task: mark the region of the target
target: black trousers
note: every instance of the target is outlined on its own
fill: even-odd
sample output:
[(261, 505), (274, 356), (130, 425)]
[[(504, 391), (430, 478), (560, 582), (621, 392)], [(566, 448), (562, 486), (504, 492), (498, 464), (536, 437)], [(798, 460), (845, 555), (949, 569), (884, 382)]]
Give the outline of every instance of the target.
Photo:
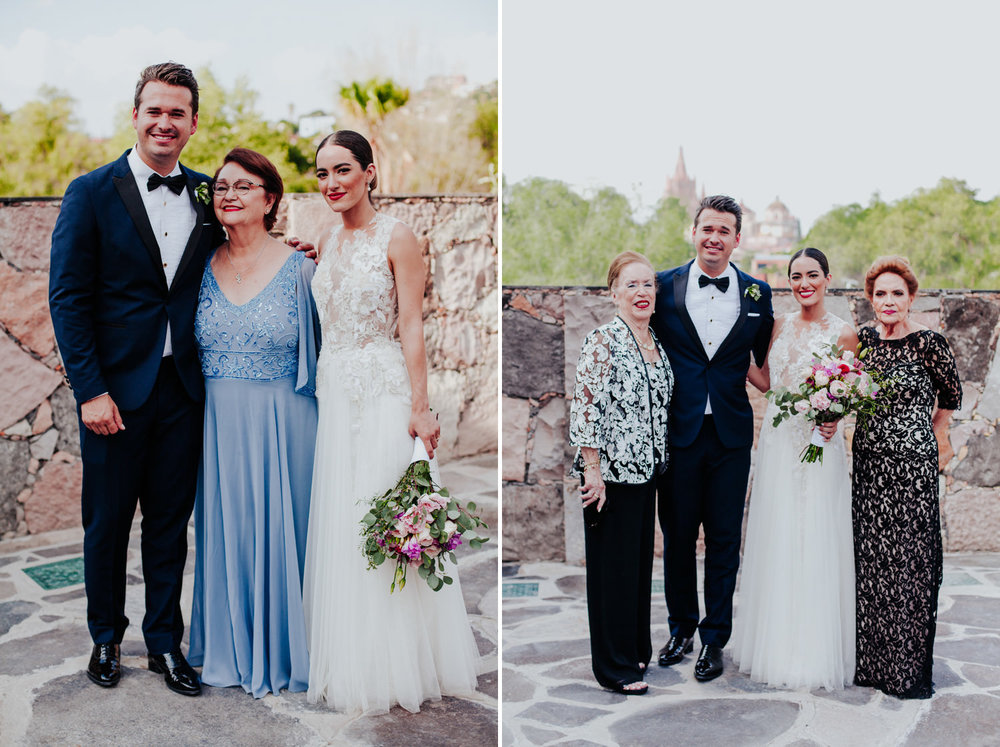
[(129, 623), (125, 613), (126, 565), (130, 531), (138, 501), (142, 512), (141, 547), (146, 609), (142, 630), (149, 654), (165, 653), (178, 648), (184, 631), (180, 605), (181, 585), (187, 554), (187, 526), (193, 506), (202, 436), (203, 404), (191, 400), (179, 378), (172, 357), (166, 357), (160, 367), (157, 380), (149, 399), (137, 409), (120, 413), (126, 429), (110, 436), (97, 435), (81, 427), (83, 466), (82, 511), (84, 531), (84, 555), (88, 626), (94, 643), (120, 642)]
[(652, 654), (650, 631), (650, 602), (655, 523), (655, 482), (651, 480), (641, 485), (606, 483), (607, 500), (596, 527), (585, 526), (586, 573), (592, 664), (596, 679), (604, 687), (641, 680), (644, 675), (638, 664), (648, 664)]
[[(725, 646), (731, 636), (733, 609), (732, 601), (739, 567), (742, 522), (750, 463), (750, 448), (726, 448), (719, 439), (713, 418), (707, 415), (699, 434), (691, 445), (683, 448), (671, 448), (669, 470), (659, 481), (659, 518), (664, 537), (664, 557), (665, 594), (670, 634), (692, 638), (696, 629), (703, 645)], [(705, 542), (705, 617), (699, 622), (699, 604), (697, 590), (696, 547), (700, 524), (704, 526)]]

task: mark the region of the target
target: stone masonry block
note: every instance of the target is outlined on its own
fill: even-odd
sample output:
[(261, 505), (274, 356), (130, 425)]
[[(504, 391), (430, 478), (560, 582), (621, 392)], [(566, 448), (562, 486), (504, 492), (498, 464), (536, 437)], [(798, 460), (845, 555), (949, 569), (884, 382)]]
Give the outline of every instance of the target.
[(28, 525), (29, 532), (33, 534), (41, 532), (75, 527), (80, 525), (80, 493), (82, 482), (82, 461), (71, 464), (52, 461), (42, 471), (40, 477), (33, 487), (32, 493), (25, 503), (25, 519)]
[(1000, 552), (1000, 494), (995, 490), (976, 487), (958, 491), (945, 496), (942, 507), (942, 521), (945, 532), (945, 551), (950, 552), (981, 551), (992, 552)]
[(6, 439), (0, 439), (0, 534), (16, 529), (16, 498), (26, 485), (30, 460), (29, 445), (27, 441), (14, 441)]
[(531, 451), (528, 457), (528, 482), (532, 483), (546, 481), (561, 482), (568, 468), (570, 448), (567, 441), (568, 435), (568, 420), (569, 402), (563, 398), (556, 397), (549, 400), (539, 411), (535, 419), (535, 428)]
[(968, 452), (963, 460), (954, 470), (953, 474), (956, 479), (964, 481), (973, 486), (984, 487), (1000, 487), (1000, 430), (995, 430), (991, 435), (970, 438), (968, 442)]
[(3, 395), (0, 399), (0, 432), (38, 408), (39, 404), (62, 383), (62, 376), (36, 360), (24, 352), (4, 334), (0, 334), (0, 382), (3, 382)]
[(960, 376), (963, 381), (982, 383), (986, 377), (994, 351), (989, 343), (994, 337), (994, 331), (1000, 318), (1000, 305), (989, 299), (976, 296), (964, 296), (946, 297), (942, 300), (942, 332), (948, 340), (956, 358)]
[(509, 396), (538, 398), (547, 393), (563, 394), (564, 347), (562, 327), (554, 324), (546, 324), (518, 311), (504, 311), (502, 338), (503, 349), (502, 366), (503, 393)]
[(503, 397), (502, 402), (502, 480), (506, 481), (521, 482), (525, 480), (526, 474), (527, 446), (527, 439), (529, 424), (530, 404), (527, 399)]
[(55, 339), (48, 308), (48, 276), (40, 272), (19, 272), (6, 262), (0, 260), (0, 323), (12, 336), (41, 357), (45, 357), (55, 349)]
[(561, 483), (554, 485), (505, 485), (502, 492), (502, 509), (504, 533), (503, 544), (503, 562), (561, 561), (565, 559), (565, 541), (563, 515), (563, 491)]
[(51, 237), (59, 211), (61, 201), (57, 200), (47, 201), (34, 200), (21, 203), (6, 204), (0, 211), (0, 255), (12, 265), (23, 271), (48, 271)]

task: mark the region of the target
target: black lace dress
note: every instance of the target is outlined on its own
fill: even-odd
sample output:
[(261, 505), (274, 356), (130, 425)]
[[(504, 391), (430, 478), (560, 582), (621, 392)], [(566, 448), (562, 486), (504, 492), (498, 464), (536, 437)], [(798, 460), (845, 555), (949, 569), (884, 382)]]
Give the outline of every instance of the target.
[(853, 443), (853, 517), (857, 594), (857, 666), (854, 684), (873, 687), (902, 698), (929, 698), (933, 692), (931, 680), (938, 594), (943, 575), (938, 490), (938, 449), (930, 419), (936, 401), (940, 409), (955, 410), (961, 406), (961, 386), (954, 358), (943, 335), (924, 329), (900, 339), (881, 340), (873, 327), (859, 330), (862, 347), (871, 349), (866, 359), (867, 367), (894, 379), (887, 409), (869, 417), (859, 417)]

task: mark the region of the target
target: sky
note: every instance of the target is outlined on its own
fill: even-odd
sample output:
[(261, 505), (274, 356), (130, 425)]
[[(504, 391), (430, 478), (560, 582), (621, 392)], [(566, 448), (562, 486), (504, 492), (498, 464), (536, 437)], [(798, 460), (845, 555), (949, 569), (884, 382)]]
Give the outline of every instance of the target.
[(963, 179), (983, 201), (1000, 195), (1000, 99), (998, 95), (1000, 4), (967, 0), (841, 0), (835, 3), (772, 0), (656, 3), (645, 0), (505, 0), (502, 7), (502, 170), (508, 184), (537, 176), (564, 181), (586, 195), (605, 185), (630, 198), (642, 218), (661, 196), (682, 147), (688, 172), (708, 194), (725, 193), (741, 200), (759, 214), (778, 196), (800, 220), (803, 235), (817, 218), (837, 205), (868, 204), (875, 193), (890, 203), (948, 177)]
[(474, 86), (498, 79), (498, 12), (496, 0), (371, 0), (351, 3), (314, 0), (243, 0), (223, 3), (210, 0), (172, 0), (163, 3), (108, 0), (93, 3), (76, 0), (3, 0), (0, 20), (0, 107), (9, 112), (38, 97), (40, 85), (56, 86), (74, 97), (84, 130), (95, 137), (112, 135), (121, 105), (131, 104), (135, 83), (141, 70), (148, 65), (173, 59), (195, 70), (207, 64), (221, 85), (231, 89), (239, 76), (246, 76), (251, 88), (260, 94), (256, 105), (266, 119), (276, 120), (334, 108), (340, 85), (377, 75), (388, 76), (413, 90), (421, 89), (429, 75), (465, 75)]

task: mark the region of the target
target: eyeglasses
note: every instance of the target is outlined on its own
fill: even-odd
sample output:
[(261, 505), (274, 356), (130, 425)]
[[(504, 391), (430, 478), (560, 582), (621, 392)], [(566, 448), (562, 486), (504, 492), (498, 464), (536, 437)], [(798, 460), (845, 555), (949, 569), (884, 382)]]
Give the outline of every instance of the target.
[(216, 197), (225, 197), (231, 189), (240, 197), (247, 195), (254, 187), (263, 187), (264, 185), (252, 182), (248, 180), (238, 180), (231, 185), (224, 182), (215, 183), (211, 189)]

